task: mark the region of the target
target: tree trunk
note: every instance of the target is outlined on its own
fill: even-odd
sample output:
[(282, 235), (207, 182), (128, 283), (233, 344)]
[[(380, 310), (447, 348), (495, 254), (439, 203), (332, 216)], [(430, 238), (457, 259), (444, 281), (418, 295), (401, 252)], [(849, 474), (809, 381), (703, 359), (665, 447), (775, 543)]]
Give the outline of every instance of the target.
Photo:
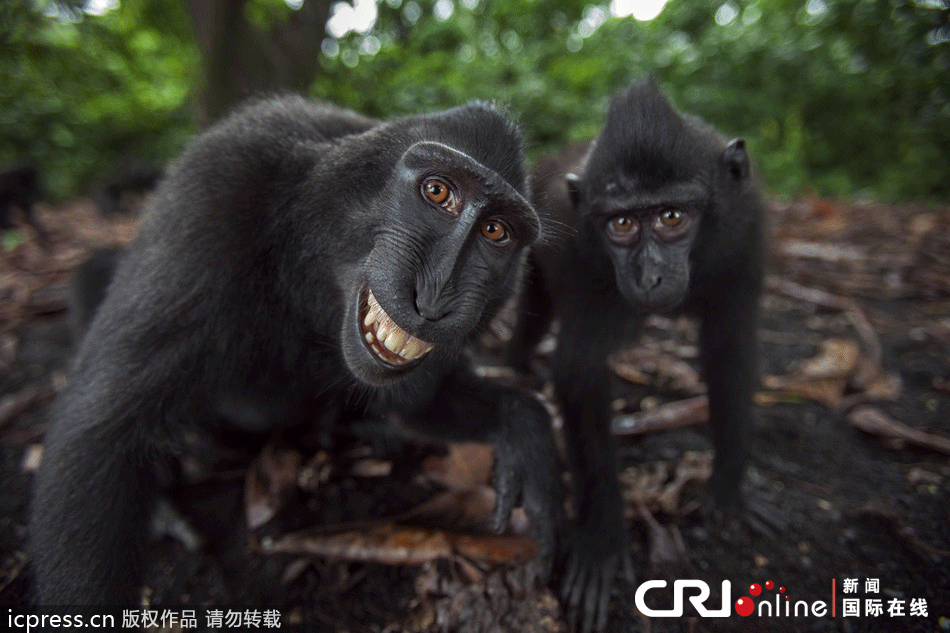
[(287, 91), (306, 92), (317, 71), (319, 55), (332, 0), (308, 0), (284, 22), (276, 25), (265, 33), (246, 20), (244, 9), (247, 0), (186, 0), (202, 62), (202, 75), (196, 98), (197, 116), (200, 126), (205, 127), (223, 115), (236, 103), (250, 96)]

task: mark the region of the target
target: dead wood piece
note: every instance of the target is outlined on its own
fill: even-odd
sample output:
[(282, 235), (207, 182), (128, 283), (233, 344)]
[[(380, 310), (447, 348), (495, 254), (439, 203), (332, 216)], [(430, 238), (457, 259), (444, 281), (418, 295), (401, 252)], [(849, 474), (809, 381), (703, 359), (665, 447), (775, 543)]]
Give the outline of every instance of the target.
[(293, 493), (302, 463), (302, 455), (297, 451), (279, 448), (269, 442), (265, 447), (248, 470), (245, 479), (245, 517), (248, 527), (253, 530), (263, 525), (273, 518)]
[(678, 561), (686, 559), (686, 548), (681, 534), (676, 525), (666, 526), (660, 524), (644, 506), (640, 505), (638, 509), (638, 516), (648, 527), (650, 553), (649, 558), (651, 566), (655, 568)]
[(875, 365), (880, 366), (882, 361), (881, 344), (876, 332), (857, 302), (851, 299), (830, 293), (822, 290), (806, 287), (786, 279), (769, 276), (766, 280), (766, 284), (769, 289), (804, 301), (844, 312), (857, 333), (864, 346), (867, 358)]
[(886, 523), (910, 546), (918, 551), (944, 558), (950, 557), (950, 551), (935, 547), (923, 541), (912, 526), (908, 525), (903, 518), (892, 509), (872, 504), (850, 512), (849, 515), (863, 518), (880, 519)]
[(315, 556), (332, 560), (352, 561), (415, 566), (438, 560), (449, 560), (458, 555), (474, 561), (489, 564), (519, 564), (531, 559), (538, 552), (532, 539), (514, 536), (477, 536), (385, 523), (368, 526), (362, 529), (330, 534), (313, 533), (312, 529), (291, 533), (273, 542), (262, 543), (259, 548), (266, 553), (284, 553)]
[(708, 420), (708, 399), (704, 394), (690, 398), (660, 405), (649, 411), (635, 414), (618, 416), (613, 419), (612, 426), (613, 433), (617, 435), (635, 435), (679, 428), (703, 423)]
[(849, 414), (847, 418), (850, 423), (865, 432), (887, 439), (899, 439), (950, 455), (950, 438), (944, 434), (933, 431), (926, 431), (911, 427), (891, 417), (879, 409), (867, 405), (856, 409)]
[(7, 395), (0, 399), (0, 428), (23, 413), (53, 397), (56, 391), (50, 382), (42, 385), (30, 384), (16, 392)]

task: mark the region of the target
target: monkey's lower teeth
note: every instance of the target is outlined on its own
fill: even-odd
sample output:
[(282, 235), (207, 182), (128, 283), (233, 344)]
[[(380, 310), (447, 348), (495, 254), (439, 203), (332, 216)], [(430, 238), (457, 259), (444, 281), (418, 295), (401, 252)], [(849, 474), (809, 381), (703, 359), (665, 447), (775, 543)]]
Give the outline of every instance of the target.
[(421, 358), (434, 347), (430, 344), (414, 337), (397, 325), (381, 307), (373, 294), (371, 289), (367, 289), (366, 304), (366, 310), (361, 321), (363, 336), (368, 347), (378, 356), (387, 363), (397, 365), (405, 364)]

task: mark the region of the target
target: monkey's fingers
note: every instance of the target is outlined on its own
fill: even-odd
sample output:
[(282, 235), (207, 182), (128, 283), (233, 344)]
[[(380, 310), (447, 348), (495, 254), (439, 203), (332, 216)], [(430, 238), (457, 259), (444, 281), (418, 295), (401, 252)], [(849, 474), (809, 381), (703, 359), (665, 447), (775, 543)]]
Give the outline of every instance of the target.
[(609, 605), (610, 590), (616, 570), (616, 564), (612, 562), (601, 567), (595, 578), (596, 586), (588, 590), (584, 607), (586, 617), (582, 633), (600, 632), (605, 630)]
[(592, 566), (581, 562), (575, 557), (570, 567), (562, 598), (569, 613), (571, 629), (583, 633), (596, 633), (605, 629), (609, 604), (610, 589), (616, 569), (616, 561), (608, 561), (601, 565)]
[(581, 602), (587, 581), (586, 574), (586, 566), (582, 566), (576, 555), (573, 551), (569, 560), (566, 577), (561, 589), (561, 598), (569, 623), (570, 631), (577, 631), (580, 617), (578, 606)]
[(625, 579), (632, 585), (635, 581), (635, 572), (634, 570), (631, 555), (630, 557), (629, 553), (623, 556), (623, 571)]
[(559, 496), (552, 498), (550, 494), (530, 489), (525, 492), (524, 509), (532, 525), (538, 549), (539, 578), (545, 585), (549, 579), (560, 546), (563, 541), (564, 525), (564, 516), (561, 509)]
[(496, 456), (493, 468), (492, 482), (496, 492), (496, 505), (492, 523), (493, 529), (497, 532), (502, 532), (508, 525), (512, 511), (520, 501), (522, 483), (520, 475), (511, 460), (507, 458), (508, 452), (496, 449)]

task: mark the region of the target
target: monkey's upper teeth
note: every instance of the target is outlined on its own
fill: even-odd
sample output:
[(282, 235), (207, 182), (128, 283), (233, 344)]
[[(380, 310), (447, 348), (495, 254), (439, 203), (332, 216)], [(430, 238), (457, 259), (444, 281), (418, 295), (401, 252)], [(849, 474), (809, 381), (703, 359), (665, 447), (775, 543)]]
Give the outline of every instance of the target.
[(402, 349), (403, 346), (406, 341), (407, 336), (405, 332), (401, 330), (393, 330), (386, 339), (381, 342), (391, 351), (398, 354)]
[(367, 289), (366, 306), (366, 312), (361, 321), (364, 339), (371, 350), (384, 361), (390, 364), (404, 364), (422, 357), (433, 348), (431, 344), (414, 337), (397, 325), (378, 303), (371, 289)]

